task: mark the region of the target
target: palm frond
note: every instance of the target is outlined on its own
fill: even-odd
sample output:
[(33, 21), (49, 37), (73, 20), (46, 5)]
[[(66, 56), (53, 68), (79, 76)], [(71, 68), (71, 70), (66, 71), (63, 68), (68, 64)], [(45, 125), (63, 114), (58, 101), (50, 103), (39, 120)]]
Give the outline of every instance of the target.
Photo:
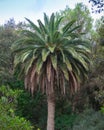
[(54, 69), (57, 71), (57, 61), (58, 63), (57, 59), (58, 61), (57, 56), (56, 54), (52, 54), (51, 57), (51, 61)]
[(63, 35), (64, 33), (65, 35), (66, 31), (67, 33), (70, 28), (75, 22), (75, 20), (71, 20), (73, 21), (67, 23), (63, 28), (62, 31), (63, 29)]
[(33, 29), (39, 33), (41, 33), (41, 32), (38, 26), (35, 25), (32, 21), (27, 18), (25, 18), (30, 24)]
[(45, 49), (42, 50), (42, 58), (43, 62), (45, 62), (50, 52), (50, 51), (45, 48)]
[(49, 25), (49, 18), (46, 14), (45, 12), (44, 15), (44, 23), (46, 27)]

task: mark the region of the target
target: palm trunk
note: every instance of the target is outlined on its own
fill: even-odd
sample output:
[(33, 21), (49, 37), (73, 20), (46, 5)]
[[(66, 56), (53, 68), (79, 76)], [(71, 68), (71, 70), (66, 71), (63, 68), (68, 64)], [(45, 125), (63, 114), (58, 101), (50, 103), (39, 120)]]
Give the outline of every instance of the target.
[(56, 123), (54, 123), (55, 109), (55, 102), (54, 98), (55, 98), (53, 94), (51, 95), (49, 95), (47, 99), (48, 107), (48, 112), (47, 125), (47, 130), (54, 130), (54, 124)]

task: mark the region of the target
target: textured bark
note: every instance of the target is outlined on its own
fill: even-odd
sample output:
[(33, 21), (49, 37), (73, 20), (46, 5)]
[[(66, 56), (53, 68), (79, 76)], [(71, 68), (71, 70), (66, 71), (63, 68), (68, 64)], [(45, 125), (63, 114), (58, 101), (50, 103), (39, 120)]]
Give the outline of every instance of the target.
[(48, 107), (48, 112), (47, 125), (47, 130), (54, 130), (54, 123), (55, 109), (55, 101), (54, 97), (55, 99), (54, 94), (51, 95), (49, 95), (47, 99)]

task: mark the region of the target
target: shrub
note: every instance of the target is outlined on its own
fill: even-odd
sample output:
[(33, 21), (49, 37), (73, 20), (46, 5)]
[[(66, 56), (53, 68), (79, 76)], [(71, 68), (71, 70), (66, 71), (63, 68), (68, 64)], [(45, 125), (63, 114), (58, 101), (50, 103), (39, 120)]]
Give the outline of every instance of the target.
[(56, 107), (56, 111), (55, 126), (55, 130), (67, 130), (72, 127), (73, 124), (75, 120), (76, 116), (77, 115), (73, 113), (71, 109), (71, 104), (69, 103), (70, 102), (64, 99), (62, 101), (62, 99), (58, 101)]
[(15, 115), (15, 112), (14, 112), (17, 105), (17, 99), (16, 99), (18, 94), (22, 91), (18, 90), (13, 90), (8, 87), (4, 86), (1, 86), (0, 89), (0, 130), (32, 130), (33, 127), (31, 125), (29, 121), (26, 121), (26, 119)]
[(3, 110), (1, 114), (0, 112), (0, 130), (32, 130), (33, 127), (31, 126), (30, 122), (25, 120), (24, 118), (19, 118), (21, 117), (15, 116), (13, 117), (9, 115), (6, 113), (4, 113)]
[(46, 102), (45, 97), (40, 93), (39, 92), (34, 95), (34, 97), (31, 97), (31, 96), (28, 92), (24, 91), (21, 93), (20, 93), (17, 99), (18, 103), (18, 106), (16, 110), (16, 114), (20, 116), (20, 117), (24, 117), (28, 120), (31, 121), (32, 124), (36, 126), (38, 127), (36, 128), (40, 127), (43, 130), (45, 129), (47, 121), (47, 115)]
[(71, 128), (76, 116), (72, 114), (69, 115), (65, 114), (63, 115), (58, 116), (60, 117), (56, 117), (56, 122), (55, 120), (56, 126), (56, 130), (69, 130), (67, 129)]
[(78, 116), (80, 117), (77, 117), (75, 122), (73, 126), (73, 129), (71, 130), (104, 130), (104, 115), (99, 111), (97, 112), (93, 110), (88, 110), (83, 113)]

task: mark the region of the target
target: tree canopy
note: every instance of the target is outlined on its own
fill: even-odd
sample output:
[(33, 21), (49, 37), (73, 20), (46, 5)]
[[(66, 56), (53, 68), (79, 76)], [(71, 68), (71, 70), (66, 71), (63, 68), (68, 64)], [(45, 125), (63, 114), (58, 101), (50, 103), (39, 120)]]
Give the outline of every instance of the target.
[(91, 10), (92, 8), (92, 13), (99, 13), (104, 12), (104, 0), (89, 0), (90, 3), (92, 3), (92, 7)]

